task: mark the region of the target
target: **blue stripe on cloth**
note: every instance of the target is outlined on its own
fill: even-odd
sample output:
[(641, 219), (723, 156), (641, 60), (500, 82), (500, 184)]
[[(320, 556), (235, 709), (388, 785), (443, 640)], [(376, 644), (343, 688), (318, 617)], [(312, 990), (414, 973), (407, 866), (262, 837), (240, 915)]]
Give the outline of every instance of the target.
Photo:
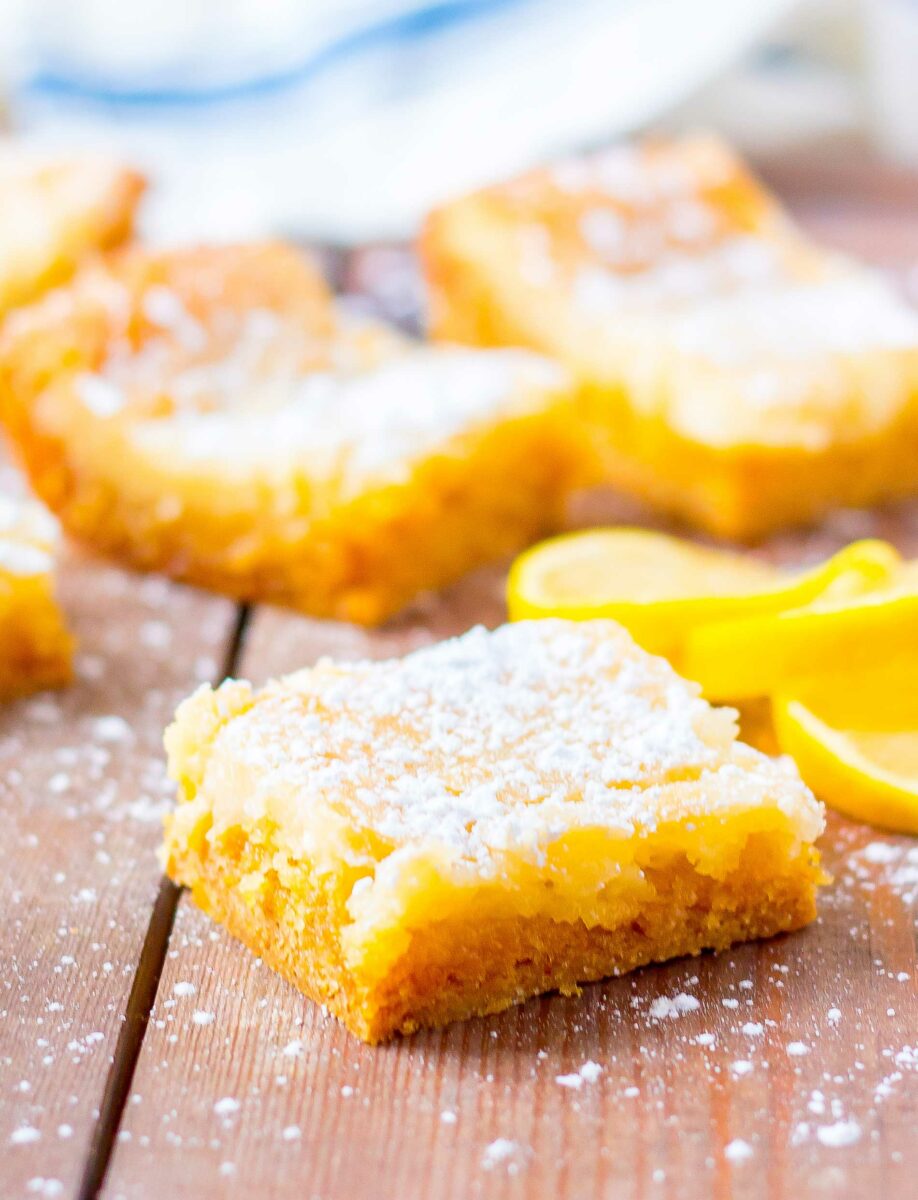
[(441, 0), (354, 31), (325, 46), (304, 61), (279, 71), (240, 81), (203, 87), (151, 84), (135, 86), (80, 75), (74, 71), (50, 67), (40, 68), (25, 80), (22, 90), (27, 94), (80, 100), (108, 106), (164, 107), (168, 106), (207, 105), (262, 96), (304, 83), (340, 63), (373, 49), (408, 41), (419, 41), (502, 10), (531, 4), (531, 0)]

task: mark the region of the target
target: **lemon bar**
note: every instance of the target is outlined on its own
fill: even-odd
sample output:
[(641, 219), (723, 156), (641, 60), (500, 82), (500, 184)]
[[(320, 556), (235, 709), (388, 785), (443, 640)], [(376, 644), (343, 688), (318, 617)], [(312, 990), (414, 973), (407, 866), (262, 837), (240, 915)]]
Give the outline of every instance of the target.
[(27, 152), (10, 141), (0, 144), (0, 210), (3, 220), (0, 229), (0, 315), (38, 295), (41, 291), (68, 278), (89, 253), (113, 247), (127, 238), (131, 231), (135, 210), (145, 185), (141, 175), (100, 157), (54, 158)]
[(471, 568), (512, 552), (559, 523), (572, 480), (582, 467), (581, 440), (570, 419), (571, 382), (557, 364), (526, 351), (417, 346), (382, 326), (355, 323), (339, 313), (316, 270), (293, 248), (273, 244), (190, 250), (156, 256), (138, 250), (88, 272), (32, 309), (15, 314), (0, 346), (0, 410), (34, 488), (70, 533), (115, 558), (249, 600), (283, 603), (313, 614), (372, 624), (382, 621), (421, 592), (444, 585)]
[(918, 492), (918, 317), (869, 269), (810, 243), (726, 146), (710, 137), (625, 144), (590, 157), (561, 163), (452, 202), (430, 216), (420, 242), (431, 292), (431, 325), (434, 336), (479, 345), (520, 345), (550, 354), (572, 367), (582, 383), (582, 413), (603, 453), (603, 479), (657, 507), (716, 534), (750, 540), (782, 527), (811, 520), (834, 506), (865, 505)]
[(0, 699), (4, 700), (67, 683), (71, 679), (73, 643), (54, 595), (53, 577), (54, 557), (58, 539), (57, 523), (37, 504), (0, 497)]
[(368, 1041), (496, 1011), (545, 991), (576, 993), (579, 985), (645, 964), (798, 928), (812, 919), (821, 874), (813, 842), (824, 826), (821, 807), (791, 767), (737, 742), (733, 710), (712, 708), (663, 661), (647, 654), (614, 621), (572, 622), (550, 619), (472, 632), (396, 660), (339, 665), (326, 660), (256, 691), (240, 680), (200, 690), (183, 703), (166, 735), (170, 773), (179, 785), (179, 804), (167, 820), (163, 860), (171, 878), (191, 888), (195, 900), (270, 965)]

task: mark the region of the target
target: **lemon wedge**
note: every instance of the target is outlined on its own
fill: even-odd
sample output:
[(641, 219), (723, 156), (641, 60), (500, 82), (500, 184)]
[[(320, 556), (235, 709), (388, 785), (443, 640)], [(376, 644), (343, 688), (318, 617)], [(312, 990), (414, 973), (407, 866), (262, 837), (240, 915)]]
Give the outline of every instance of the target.
[(801, 684), (794, 694), (781, 694), (773, 698), (773, 722), (780, 750), (793, 756), (805, 781), (826, 803), (851, 817), (896, 831), (918, 834), (918, 655), (906, 655), (887, 665), (858, 673), (840, 672)]
[(864, 590), (852, 585), (852, 576), (839, 577), (836, 582), (808, 604), (796, 608), (707, 624), (689, 632), (680, 666), (686, 676), (701, 683), (705, 696), (711, 701), (736, 700), (794, 690), (793, 681), (815, 676), (831, 676), (843, 667), (852, 677), (879, 664), (901, 659), (918, 660), (918, 563), (908, 563), (894, 569), (885, 580), (875, 580)]
[(518, 557), (511, 570), (506, 590), (510, 620), (555, 616), (571, 619), (613, 618), (624, 624), (643, 648), (670, 658), (679, 668), (682, 649), (689, 632), (705, 624), (769, 614), (804, 605), (823, 593), (849, 595), (875, 586), (888, 577), (900, 561), (891, 545), (872, 540), (855, 543), (814, 568), (800, 572), (781, 570), (743, 554), (706, 547), (682, 539), (635, 528), (589, 530), (545, 541)]

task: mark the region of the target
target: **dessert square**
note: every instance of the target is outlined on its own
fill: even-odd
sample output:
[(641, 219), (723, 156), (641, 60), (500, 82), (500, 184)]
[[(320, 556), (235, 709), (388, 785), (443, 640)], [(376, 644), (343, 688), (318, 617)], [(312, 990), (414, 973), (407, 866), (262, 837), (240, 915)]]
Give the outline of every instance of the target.
[(711, 137), (631, 144), (534, 172), (447, 204), (429, 218), (420, 244), (431, 292), (431, 326), (434, 336), (476, 345), (520, 345), (551, 355), (573, 368), (582, 384), (581, 410), (603, 454), (606, 481), (712, 533), (748, 540), (812, 518), (837, 505), (864, 505), (918, 492), (918, 317), (867, 268), (811, 244), (726, 146)]
[(126, 239), (131, 231), (135, 211), (145, 185), (140, 174), (99, 157), (52, 158), (25, 151), (10, 141), (0, 145), (0, 209), (4, 217), (0, 233), (0, 316), (15, 306), (30, 301), (46, 289), (67, 279), (91, 252), (109, 249)]
[(335, 307), (322, 279), (300, 254), (287, 246), (267, 244), (151, 254), (136, 250), (90, 272), (10, 322), (0, 346), (0, 410), (34, 489), (72, 535), (117, 559), (252, 601), (280, 602), (310, 613), (370, 624), (381, 622), (420, 593), (447, 584), (471, 568), (510, 553), (559, 524), (566, 496), (585, 461), (581, 435), (570, 420), (571, 384), (561, 367), (526, 351), (417, 346), (382, 326), (353, 322)]
[(66, 627), (63, 615), (55, 599), (53, 573), (59, 531), (53, 519), (37, 505), (0, 496), (0, 701), (68, 683), (72, 676), (73, 640)]
[(328, 660), (256, 690), (241, 680), (201, 689), (182, 704), (166, 736), (170, 772), (179, 787), (178, 806), (167, 819), (163, 861), (172, 879), (190, 888), (196, 902), (270, 965), (367, 1042), (505, 1008), (542, 992), (576, 993), (580, 984), (649, 963), (798, 928), (813, 919), (815, 890), (822, 877), (813, 843), (823, 827), (822, 809), (788, 762), (773, 760), (737, 742), (733, 710), (712, 708), (661, 659), (646, 654), (617, 623), (544, 620), (477, 630), (395, 660), (339, 665)]

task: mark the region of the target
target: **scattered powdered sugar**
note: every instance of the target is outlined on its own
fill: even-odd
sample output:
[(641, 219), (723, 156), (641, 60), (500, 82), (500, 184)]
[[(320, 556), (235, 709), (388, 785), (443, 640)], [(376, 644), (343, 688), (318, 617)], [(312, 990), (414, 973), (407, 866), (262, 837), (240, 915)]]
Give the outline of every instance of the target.
[(897, 861), (901, 853), (900, 848), (892, 844), (884, 842), (873, 842), (864, 847), (860, 852), (860, 856), (867, 862), (873, 864), (887, 864)]
[(673, 1018), (700, 1009), (700, 1001), (695, 997), (682, 992), (671, 998), (663, 996), (655, 998), (650, 1005), (649, 1012), (650, 1017), (656, 1019)]
[(735, 1138), (724, 1147), (724, 1156), (733, 1164), (738, 1164), (746, 1161), (752, 1157), (754, 1152), (750, 1143), (741, 1138)]
[(573, 1089), (578, 1089), (583, 1085), (583, 1080), (579, 1073), (572, 1073), (574, 1074), (558, 1075), (555, 1078), (556, 1083), (563, 1087)]
[(172, 641), (173, 630), (170, 624), (161, 620), (150, 620), (143, 623), (140, 629), (140, 643), (149, 649), (156, 650), (162, 650), (168, 648)]
[(579, 1090), (584, 1083), (592, 1084), (598, 1080), (602, 1073), (601, 1065), (591, 1060), (587, 1060), (576, 1073), (555, 1076), (555, 1082), (563, 1087), (575, 1090)]
[(124, 718), (118, 715), (106, 715), (94, 719), (92, 723), (92, 732), (94, 737), (103, 742), (110, 742), (114, 743), (128, 741), (134, 737), (130, 726)]
[(502, 1166), (506, 1169), (508, 1174), (515, 1175), (531, 1158), (531, 1149), (526, 1145), (515, 1140), (499, 1137), (486, 1146), (481, 1159), (481, 1166), (483, 1170), (490, 1171)]
[[(859, 882), (868, 890), (872, 890), (878, 885), (889, 887), (894, 894), (901, 898), (905, 905), (911, 905), (918, 897), (918, 847), (875, 840), (849, 856), (846, 864), (854, 880)], [(879, 872), (874, 868), (882, 868)]]
[(238, 1099), (231, 1097), (223, 1097), (214, 1103), (213, 1108), (214, 1113), (219, 1116), (229, 1116), (237, 1112), (241, 1106)]
[(860, 1140), (862, 1133), (860, 1125), (852, 1119), (841, 1119), (830, 1125), (819, 1127), (816, 1131), (817, 1140), (824, 1146), (836, 1148), (849, 1146), (854, 1144)]
[(63, 1182), (55, 1178), (36, 1176), (28, 1180), (26, 1184), (26, 1189), (29, 1194), (45, 1198), (45, 1200), (53, 1200), (63, 1194), (64, 1188)]
[(33, 1126), (24, 1124), (14, 1130), (9, 1139), (11, 1144), (15, 1146), (32, 1144), (40, 1140), (41, 1134), (39, 1130)]
[(588, 1083), (593, 1083), (597, 1081), (601, 1075), (603, 1069), (601, 1065), (591, 1060), (587, 1060), (581, 1067), (579, 1072), (582, 1079)]

